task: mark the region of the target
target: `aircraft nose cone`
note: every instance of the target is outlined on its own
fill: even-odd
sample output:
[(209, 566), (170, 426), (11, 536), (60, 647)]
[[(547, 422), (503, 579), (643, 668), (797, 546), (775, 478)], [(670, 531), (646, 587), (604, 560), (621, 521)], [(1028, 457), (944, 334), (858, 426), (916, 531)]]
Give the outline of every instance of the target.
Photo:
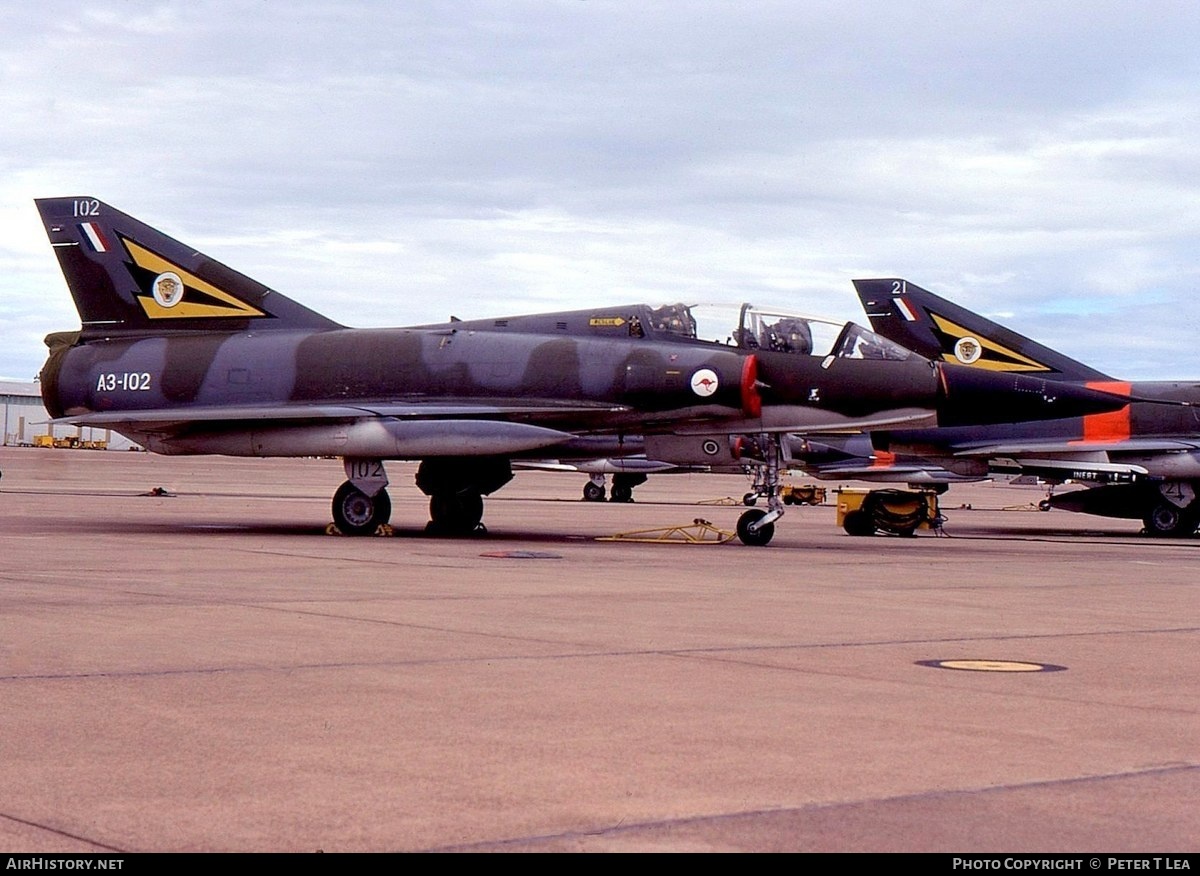
[(938, 421), (941, 426), (979, 425), (1077, 417), (1118, 410), (1130, 402), (1127, 397), (1073, 383), (1055, 381), (1023, 374), (997, 372), (938, 362), (942, 395), (938, 409)]

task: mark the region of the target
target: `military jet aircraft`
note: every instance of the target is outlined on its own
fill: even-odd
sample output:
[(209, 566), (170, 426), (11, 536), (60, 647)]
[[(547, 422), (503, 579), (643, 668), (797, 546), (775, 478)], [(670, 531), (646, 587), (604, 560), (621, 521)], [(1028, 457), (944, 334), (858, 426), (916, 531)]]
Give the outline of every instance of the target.
[(1121, 382), (900, 278), (854, 280), (855, 287), (875, 332), (935, 360), (1009, 374), (1044, 375), (1054, 380), (1128, 395), (1136, 401), (1115, 411), (1024, 424), (942, 430), (900, 430), (871, 434), (875, 449), (917, 456), (958, 475), (1008, 473), (1034, 476), (1053, 487), (1069, 481), (1088, 488), (1050, 496), (1041, 505), (1103, 516), (1143, 520), (1147, 534), (1158, 536), (1189, 536), (1198, 529), (1200, 512), (1200, 381)]
[[(735, 465), (744, 457), (764, 466), (766, 483), (778, 485), (782, 434), (901, 425), (1000, 422), (1114, 410), (1126, 402), (1124, 395), (1030, 377), (986, 373), (963, 365), (932, 363), (852, 323), (844, 324), (831, 350), (818, 354), (762, 344), (754, 308), (742, 307), (737, 343), (701, 340), (691, 307), (634, 305), (393, 328), (347, 328), (91, 196), (38, 199), (36, 204), (80, 316), (81, 329), (48, 335), (49, 357), (40, 375), (44, 404), (57, 422), (111, 428), (157, 453), (276, 457), (330, 456), (342, 458), (347, 479), (332, 498), (333, 523), (345, 534), (370, 534), (390, 519), (386, 460), (419, 460), (415, 483), (430, 499), (429, 533), (461, 536), (480, 531), (484, 498), (513, 478), (512, 460), (622, 457), (634, 453), (680, 465)], [(738, 535), (746, 544), (767, 544), (784, 509), (772, 489), (770, 510), (750, 509), (738, 521)]]

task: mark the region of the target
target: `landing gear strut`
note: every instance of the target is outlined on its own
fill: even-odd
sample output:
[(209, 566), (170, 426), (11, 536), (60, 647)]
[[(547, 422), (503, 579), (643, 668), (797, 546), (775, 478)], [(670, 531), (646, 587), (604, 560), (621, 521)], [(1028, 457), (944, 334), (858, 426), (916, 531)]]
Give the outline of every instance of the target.
[(782, 455), (782, 446), (778, 434), (764, 432), (756, 441), (760, 459), (754, 460), (755, 471), (752, 490), (742, 499), (745, 505), (754, 505), (758, 497), (766, 497), (768, 510), (753, 508), (744, 512), (739, 518), (737, 524), (737, 534), (742, 543), (751, 546), (763, 546), (770, 542), (774, 534), (774, 522), (784, 514), (784, 504), (779, 495)]
[(1048, 486), (1045, 498), (1038, 502), (1037, 507), (1039, 511), (1047, 512), (1053, 509), (1053, 496), (1055, 484), (1051, 482)]

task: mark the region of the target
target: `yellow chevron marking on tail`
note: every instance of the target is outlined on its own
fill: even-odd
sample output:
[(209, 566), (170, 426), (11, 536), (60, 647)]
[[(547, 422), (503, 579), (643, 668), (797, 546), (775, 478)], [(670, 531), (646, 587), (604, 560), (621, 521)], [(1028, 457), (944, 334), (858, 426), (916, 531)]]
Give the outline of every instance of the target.
[[(137, 299), (150, 319), (199, 318), (243, 318), (266, 316), (264, 312), (201, 279), (144, 247), (129, 240), (121, 239), (135, 264), (156, 274), (173, 273), (183, 282), (185, 290), (179, 303), (169, 307), (163, 306), (151, 295), (139, 295)], [(194, 290), (222, 303), (188, 301), (188, 290)]]
[(982, 369), (1003, 372), (1052, 371), (1049, 367), (935, 314), (929, 313), (935, 324), (940, 331), (956, 341), (956, 349), (969, 348), (973, 343), (981, 349), (969, 360), (956, 356), (954, 351), (944, 351), (942, 355), (945, 361), (956, 364), (968, 364)]

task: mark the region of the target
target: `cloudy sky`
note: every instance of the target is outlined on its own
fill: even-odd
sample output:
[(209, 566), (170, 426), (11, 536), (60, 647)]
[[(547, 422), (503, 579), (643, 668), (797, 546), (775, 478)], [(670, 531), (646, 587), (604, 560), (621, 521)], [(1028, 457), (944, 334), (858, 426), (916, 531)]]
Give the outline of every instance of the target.
[(383, 326), (635, 302), (741, 303), (865, 321), (850, 281), (857, 277), (902, 276), (1112, 374), (1133, 379), (1200, 378), (1200, 49), (1200, 5), (1193, 0), (1006, 2), (535, 0), (408, 0), (402, 3), (301, 0), (0, 2), (0, 376), (29, 380), (44, 361), (43, 335), (79, 324), (32, 202), (36, 196), (96, 196), (348, 326)]

